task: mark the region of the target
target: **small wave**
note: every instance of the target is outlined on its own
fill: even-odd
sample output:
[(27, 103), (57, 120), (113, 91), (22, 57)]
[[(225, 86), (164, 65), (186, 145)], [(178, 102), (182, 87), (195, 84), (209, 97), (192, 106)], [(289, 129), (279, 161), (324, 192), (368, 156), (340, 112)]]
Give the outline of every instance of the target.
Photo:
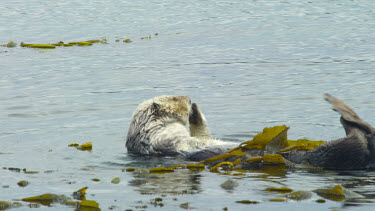
[(13, 113), (15, 114), (9, 114), (8, 117), (23, 118), (33, 118), (37, 116), (30, 114), (17, 113)]

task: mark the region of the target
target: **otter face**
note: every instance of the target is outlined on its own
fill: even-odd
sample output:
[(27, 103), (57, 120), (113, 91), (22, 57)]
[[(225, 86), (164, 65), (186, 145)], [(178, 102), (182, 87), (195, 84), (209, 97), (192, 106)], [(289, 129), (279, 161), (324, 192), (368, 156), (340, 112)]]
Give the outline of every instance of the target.
[(180, 121), (184, 124), (186, 124), (189, 118), (189, 113), (191, 110), (191, 100), (186, 96), (160, 96), (162, 97), (157, 97), (153, 99), (153, 101), (152, 105), (151, 105), (155, 115), (161, 117), (165, 117), (165, 116), (174, 118), (179, 121)]

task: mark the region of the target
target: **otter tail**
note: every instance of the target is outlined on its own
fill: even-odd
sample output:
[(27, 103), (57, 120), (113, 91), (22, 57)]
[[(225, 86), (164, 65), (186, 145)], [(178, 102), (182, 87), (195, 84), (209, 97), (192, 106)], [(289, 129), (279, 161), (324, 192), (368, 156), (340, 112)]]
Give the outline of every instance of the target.
[(375, 132), (375, 129), (372, 127), (367, 123), (360, 119), (358, 115), (349, 107), (343, 102), (340, 100), (326, 93), (325, 95), (324, 93), (324, 99), (330, 103), (333, 106), (333, 110), (336, 111), (342, 115), (341, 119), (341, 123), (342, 123), (346, 132), (347, 136), (351, 135), (355, 130), (353, 129), (358, 129), (365, 132), (367, 134), (371, 134)]

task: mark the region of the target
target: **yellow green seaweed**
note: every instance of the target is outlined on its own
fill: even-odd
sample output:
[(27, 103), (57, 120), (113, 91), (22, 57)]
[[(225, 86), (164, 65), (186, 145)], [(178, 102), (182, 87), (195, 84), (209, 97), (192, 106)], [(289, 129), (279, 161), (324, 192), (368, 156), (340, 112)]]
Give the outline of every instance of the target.
[(1, 47), (5, 47), (12, 48), (17, 46), (17, 43), (16, 43), (12, 41), (6, 44), (0, 45)]
[(204, 169), (205, 167), (205, 165), (200, 163), (191, 163), (186, 166), (186, 167), (191, 170), (200, 169)]
[(174, 172), (174, 169), (172, 168), (159, 167), (151, 169), (148, 171), (151, 173), (165, 173)]
[(271, 199), (268, 201), (273, 202), (287, 202), (287, 199), (279, 198), (274, 198), (276, 199)]
[(295, 150), (310, 150), (314, 149), (319, 146), (325, 143), (324, 141), (313, 141), (306, 139), (300, 139), (296, 141), (288, 140), (288, 146), (280, 151), (281, 152), (285, 152)]
[(16, 184), (20, 187), (25, 187), (30, 183), (28, 181), (22, 180), (20, 181)]
[(135, 168), (130, 168), (132, 167), (128, 168), (124, 169), (126, 170), (123, 169), (122, 171), (130, 172), (134, 172), (135, 170)]
[(79, 205), (78, 203), (80, 209), (82, 210), (99, 211), (100, 211), (99, 205), (100, 204), (95, 201), (91, 200), (84, 200), (80, 202), (79, 201)]
[(221, 167), (225, 170), (229, 170), (233, 168), (233, 166), (234, 166), (232, 162), (226, 161), (227, 162), (222, 162), (216, 165), (209, 170), (212, 172), (217, 172), (219, 168), (220, 167)]
[(291, 188), (285, 187), (278, 188), (274, 187), (268, 187), (270, 188), (266, 188), (265, 191), (274, 192), (285, 193), (289, 193), (293, 191)]
[(117, 177), (113, 179), (112, 178), (111, 183), (115, 184), (119, 184), (120, 183), (120, 179), (121, 178)]
[(57, 48), (53, 45), (49, 44), (31, 44), (26, 47), (35, 48), (48, 49), (52, 49)]
[(264, 163), (273, 164), (285, 164), (285, 162), (283, 156), (279, 154), (267, 154), (269, 155), (264, 155), (263, 157), (263, 161)]
[(65, 201), (68, 199), (67, 197), (63, 195), (59, 195), (47, 193), (42, 195), (31, 197), (21, 199), (22, 201), (29, 202), (40, 203), (40, 204), (49, 206), (52, 203)]
[(255, 136), (254, 136), (253, 140), (244, 142), (240, 144), (241, 145), (233, 150), (240, 150), (242, 151), (250, 149), (264, 149), (267, 145), (273, 139), (281, 133), (286, 130), (288, 130), (288, 127), (284, 125), (281, 126), (267, 127), (264, 128), (262, 133), (260, 133)]
[(245, 200), (241, 200), (239, 201), (235, 201), (236, 203), (245, 204), (256, 204), (261, 203), (259, 201), (255, 201)]

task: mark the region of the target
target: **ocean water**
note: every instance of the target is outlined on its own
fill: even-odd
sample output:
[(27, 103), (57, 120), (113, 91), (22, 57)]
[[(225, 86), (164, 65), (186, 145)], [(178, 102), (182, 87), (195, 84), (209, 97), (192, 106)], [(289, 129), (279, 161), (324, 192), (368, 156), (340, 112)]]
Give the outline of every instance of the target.
[[(53, 49), (12, 48), (0, 47), (0, 201), (10, 201), (48, 193), (70, 196), (80, 188), (88, 187), (86, 198), (98, 202), (101, 210), (176, 210), (190, 208), (198, 210), (245, 210), (250, 209), (277, 210), (373, 210), (375, 206), (375, 172), (315, 173), (304, 171), (250, 171), (238, 176), (183, 170), (161, 175), (147, 175), (122, 172), (125, 168), (145, 169), (184, 162), (171, 158), (143, 158), (128, 156), (124, 145), (129, 124), (133, 113), (140, 102), (161, 95), (186, 95), (199, 105), (206, 117), (214, 137), (238, 142), (247, 141), (266, 127), (285, 124), (290, 127), (287, 138), (295, 140), (303, 138), (327, 141), (343, 137), (345, 133), (339, 121), (339, 117), (322, 98), (323, 93), (329, 93), (340, 98), (355, 110), (359, 116), (370, 124), (375, 125), (375, 2), (368, 0), (336, 1), (300, 0), (208, 1), (193, 0), (189, 1), (117, 1), (111, 0), (79, 1), (14, 0), (0, 2), (0, 45), (12, 41), (19, 43), (50, 43), (108, 39), (108, 44), (97, 43), (87, 47), (57, 47)], [(289, 187), (296, 191), (308, 191), (340, 185), (365, 196), (359, 200), (315, 202), (320, 196), (313, 194), (312, 198), (300, 201), (270, 202), (269, 199), (286, 198), (283, 194), (264, 192), (267, 187)], [(81, 143), (93, 142), (93, 151), (80, 151), (67, 145), (74, 142)], [(50, 206), (38, 206), (39, 210), (75, 210), (72, 206), (55, 203)], [(229, 179), (235, 180), (238, 185), (234, 190), (225, 190), (219, 185)], [(234, 203), (239, 200), (255, 200), (261, 203), (249, 205)], [(40, 172), (35, 174), (11, 171), (10, 167)], [(17, 181), (28, 180), (29, 186), (19, 188)], [(151, 202), (156, 198), (163, 198), (162, 205)], [(120, 177), (120, 184), (112, 184), (111, 179)], [(22, 207), (13, 210), (28, 210), (28, 202)], [(131, 43), (121, 42), (129, 37)]]

